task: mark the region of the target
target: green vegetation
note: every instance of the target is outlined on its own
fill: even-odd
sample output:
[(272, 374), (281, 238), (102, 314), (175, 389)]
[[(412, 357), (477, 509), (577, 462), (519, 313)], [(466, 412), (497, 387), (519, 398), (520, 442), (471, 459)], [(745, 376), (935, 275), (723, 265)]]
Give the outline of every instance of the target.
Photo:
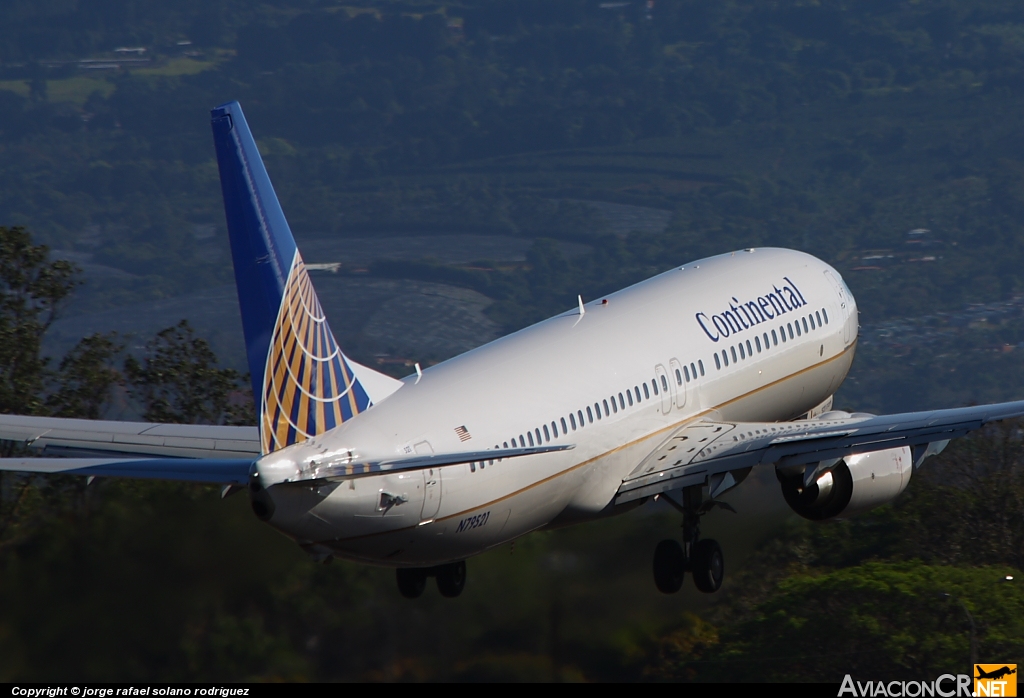
[[(88, 308), (118, 307), (232, 281), (207, 110), (231, 98), (242, 101), (295, 232), (300, 239), (460, 233), (514, 235), (533, 244), (524, 263), (452, 265), (437, 260), (372, 262), (371, 275), (433, 281), (475, 289), (492, 299), (491, 317), (508, 331), (696, 257), (755, 245), (802, 248), (838, 266), (858, 298), (865, 324), (928, 315), (935, 326), (865, 346), (838, 404), (878, 411), (1021, 397), (1024, 323), (1011, 315), (984, 331), (934, 315), (1024, 294), (1024, 96), (1024, 6), (1010, 0), (939, 0), (927, 3), (681, 0), (610, 8), (594, 1), (132, 0), (11, 0), (0, 4), (0, 225), (30, 227), (41, 243), (132, 275), (92, 282)], [(656, 596), (649, 578), (650, 550), (678, 524), (673, 514), (642, 512), (580, 528), (534, 535), (472, 561), (468, 592), (455, 605), (427, 595), (416, 607), (399, 602), (389, 571), (344, 564), (313, 566), (289, 543), (253, 521), (243, 496), (221, 502), (213, 490), (169, 485), (4, 477), (0, 501), (0, 583), (11, 602), (0, 609), (0, 678), (8, 680), (101, 679), (497, 679), (836, 680), (853, 668), (880, 679), (964, 670), (969, 652), (961, 602), (978, 620), (982, 659), (1012, 660), (1024, 654), (1021, 586), (993, 581), (1024, 566), (1020, 424), (960, 441), (920, 472), (897, 503), (847, 523), (793, 525), (746, 561), (714, 604)], [(0, 233), (0, 410), (95, 417), (120, 409), (170, 420), (251, 421), (245, 391), (186, 325), (166, 329), (125, 369), (117, 337), (87, 337), (53, 369), (37, 351), (53, 307), (65, 305), (77, 277), (15, 227)], [(671, 213), (665, 232), (615, 230), (587, 201), (638, 205)], [(593, 252), (569, 259), (554, 242), (586, 242)], [(144, 60), (108, 70), (82, 67), (82, 59), (111, 64), (127, 56)]]

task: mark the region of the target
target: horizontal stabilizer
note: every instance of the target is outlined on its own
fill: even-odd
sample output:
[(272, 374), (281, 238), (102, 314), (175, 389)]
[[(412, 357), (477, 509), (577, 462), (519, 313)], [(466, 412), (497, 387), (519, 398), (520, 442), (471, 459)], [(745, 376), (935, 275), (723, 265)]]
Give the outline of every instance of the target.
[(563, 445), (497, 449), (469, 452), (429, 454), (417, 454), (412, 456), (361, 462), (330, 463), (298, 472), (296, 477), (283, 481), (287, 483), (309, 484), (313, 480), (346, 479), (383, 473), (424, 469), (452, 465), (478, 462), (483, 463), (510, 458), (571, 450), (576, 447), (570, 443)]
[(382, 373), (349, 359), (348, 362), (356, 378), (362, 385), (373, 404), (378, 404), (391, 395), (404, 385), (402, 381)]
[(217, 459), (256, 458), (260, 452), (259, 434), (256, 427), (146, 423), (12, 415), (0, 415), (0, 440), (23, 442), (34, 449), (41, 450), (43, 455), (93, 457), (111, 456), (124, 458), (155, 457), (168, 457)]
[(134, 459), (128, 458), (0, 458), (0, 470), (31, 473), (110, 477), (121, 477), (178, 481), (217, 484), (231, 484), (244, 485), (248, 482), (250, 470), (253, 464), (253, 459), (205, 459), (171, 458)]

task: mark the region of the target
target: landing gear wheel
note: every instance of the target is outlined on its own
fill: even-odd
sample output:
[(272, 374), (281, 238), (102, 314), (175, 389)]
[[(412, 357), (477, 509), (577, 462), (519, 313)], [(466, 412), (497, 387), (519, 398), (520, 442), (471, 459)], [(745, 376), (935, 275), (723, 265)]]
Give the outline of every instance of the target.
[(681, 545), (675, 540), (667, 539), (660, 542), (656, 548), (653, 563), (653, 570), (656, 587), (663, 593), (672, 594), (678, 592), (682, 585), (685, 573), (685, 556)]
[(701, 539), (693, 546), (692, 555), (692, 569), (694, 582), (700, 592), (709, 593), (715, 592), (721, 587), (724, 577), (724, 558), (721, 548), (717, 542), (712, 539)]
[(461, 561), (438, 566), (435, 571), (438, 590), (443, 597), (452, 598), (459, 596), (462, 592), (464, 588), (466, 579), (466, 566), (464, 561)]
[(400, 592), (403, 597), (411, 599), (415, 599), (422, 595), (426, 585), (427, 575), (427, 571), (422, 568), (398, 568), (396, 571), (397, 584)]

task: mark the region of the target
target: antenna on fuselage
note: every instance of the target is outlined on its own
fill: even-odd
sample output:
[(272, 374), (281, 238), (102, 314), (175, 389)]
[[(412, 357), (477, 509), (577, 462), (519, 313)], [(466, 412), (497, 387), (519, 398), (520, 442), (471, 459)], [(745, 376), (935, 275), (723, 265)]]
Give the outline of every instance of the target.
[(579, 312), (579, 316), (574, 326), (575, 327), (580, 321), (585, 314), (585, 309), (584, 304), (582, 300), (582, 296), (578, 294)]

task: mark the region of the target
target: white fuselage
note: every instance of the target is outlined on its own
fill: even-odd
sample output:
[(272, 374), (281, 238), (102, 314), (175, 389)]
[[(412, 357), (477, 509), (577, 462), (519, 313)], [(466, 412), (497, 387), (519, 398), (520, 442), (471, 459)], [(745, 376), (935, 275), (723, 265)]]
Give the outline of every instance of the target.
[[(399, 390), (358, 417), (329, 432), (262, 458), (259, 471), (274, 511), (268, 522), (314, 552), (391, 566), (423, 566), (463, 559), (542, 527), (581, 522), (629, 508), (612, 503), (619, 485), (675, 428), (699, 418), (747, 421), (784, 421), (800, 416), (833, 395), (849, 370), (857, 337), (856, 304), (835, 269), (808, 254), (784, 249), (759, 249), (732, 253), (687, 264), (585, 305), (585, 314), (572, 310), (480, 347), (406, 379)], [(275, 484), (275, 464), (307, 462), (325, 452), (348, 450), (363, 458), (384, 458), (416, 453), (453, 453), (532, 444), (574, 444), (572, 450), (487, 462), (354, 478), (317, 485)]]

